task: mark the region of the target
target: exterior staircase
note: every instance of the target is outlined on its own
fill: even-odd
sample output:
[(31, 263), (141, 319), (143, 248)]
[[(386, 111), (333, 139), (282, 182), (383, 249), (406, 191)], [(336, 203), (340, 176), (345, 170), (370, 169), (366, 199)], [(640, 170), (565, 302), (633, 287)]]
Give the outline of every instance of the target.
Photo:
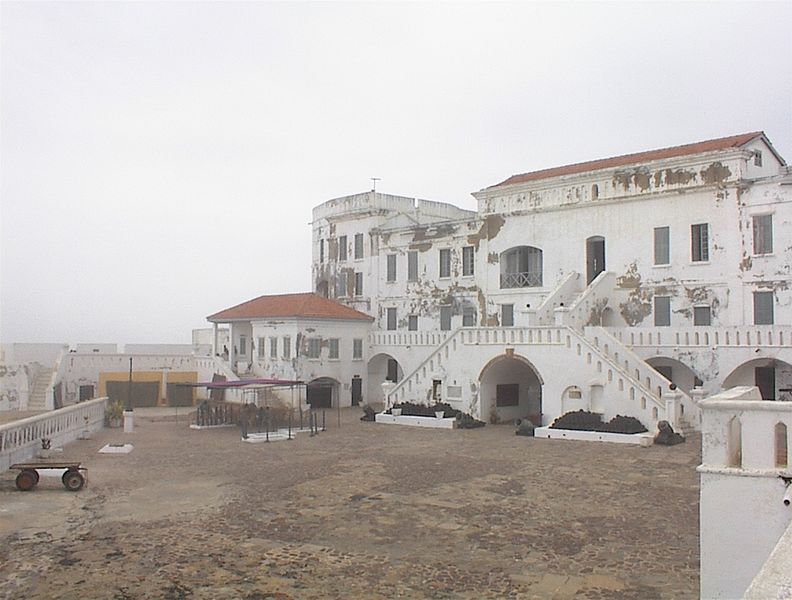
[(32, 386), (28, 402), (28, 410), (33, 411), (45, 411), (49, 409), (47, 401), (47, 395), (51, 385), (54, 369), (42, 369), (36, 376)]
[[(586, 328), (586, 334), (572, 327), (553, 327), (501, 328), (462, 328), (457, 330), (431, 352), (423, 362), (387, 392), (386, 405), (425, 397), (438, 373), (443, 371), (449, 379), (464, 380), (468, 378), (463, 371), (466, 365), (486, 364), (494, 358), (509, 352), (531, 356), (540, 372), (554, 375), (554, 395), (567, 386), (576, 385), (584, 389), (593, 384), (602, 389), (596, 410), (609, 415), (621, 414), (635, 416), (651, 431), (655, 429), (659, 420), (668, 420), (675, 429), (680, 429), (680, 413), (695, 414), (695, 405), (690, 397), (679, 390), (670, 393), (667, 380), (628, 348), (600, 327)], [(564, 371), (560, 372), (554, 365), (564, 365)], [(472, 407), (474, 398), (469, 397), (468, 402)]]

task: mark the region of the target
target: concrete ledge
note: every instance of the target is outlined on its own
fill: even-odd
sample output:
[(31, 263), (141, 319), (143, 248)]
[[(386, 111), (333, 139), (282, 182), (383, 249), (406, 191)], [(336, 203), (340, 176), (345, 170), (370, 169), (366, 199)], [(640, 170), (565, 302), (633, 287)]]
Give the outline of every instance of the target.
[(542, 427), (534, 429), (534, 436), (539, 438), (556, 439), (566, 439), (584, 441), (595, 441), (626, 444), (634, 444), (646, 447), (651, 446), (654, 441), (654, 435), (648, 432), (637, 434), (623, 434), (603, 432), (554, 429), (547, 427)]
[(396, 416), (385, 413), (379, 413), (375, 415), (375, 421), (378, 423), (418, 426), (428, 428), (436, 428), (453, 429), (456, 419), (452, 417), (439, 419), (435, 417), (407, 416), (402, 415)]

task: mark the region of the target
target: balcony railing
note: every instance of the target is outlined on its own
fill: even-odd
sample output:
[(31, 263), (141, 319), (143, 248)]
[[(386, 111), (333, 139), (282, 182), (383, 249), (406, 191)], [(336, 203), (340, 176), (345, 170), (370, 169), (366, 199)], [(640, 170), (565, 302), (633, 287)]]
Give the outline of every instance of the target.
[(542, 274), (539, 272), (529, 272), (518, 272), (501, 274), (500, 283), (501, 289), (528, 287), (542, 287)]

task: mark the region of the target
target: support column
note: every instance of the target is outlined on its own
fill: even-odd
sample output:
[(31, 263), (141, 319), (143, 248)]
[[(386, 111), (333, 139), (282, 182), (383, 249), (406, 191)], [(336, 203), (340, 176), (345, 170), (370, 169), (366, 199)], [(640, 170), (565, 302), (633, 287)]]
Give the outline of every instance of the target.
[(236, 354), (235, 349), (235, 345), (234, 326), (233, 322), (229, 324), (229, 339), (228, 343), (229, 349), (229, 360), (231, 369), (235, 371)]
[(218, 323), (214, 322), (213, 325), (212, 353), (212, 356), (216, 356), (218, 353)]

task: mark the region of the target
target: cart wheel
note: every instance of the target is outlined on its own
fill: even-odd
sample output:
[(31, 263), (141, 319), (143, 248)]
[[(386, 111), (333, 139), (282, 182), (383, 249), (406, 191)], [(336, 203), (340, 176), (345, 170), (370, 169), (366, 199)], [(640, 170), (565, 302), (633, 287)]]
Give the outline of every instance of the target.
[(37, 470), (33, 469), (27, 469), (26, 471), (30, 473), (34, 476), (35, 484), (33, 485), (38, 485), (40, 476)]
[(72, 491), (79, 491), (83, 487), (85, 480), (81, 473), (76, 470), (67, 470), (62, 477), (62, 481), (67, 490)]
[(15, 482), (17, 488), (21, 491), (28, 491), (35, 487), (37, 480), (37, 472), (30, 470), (22, 470), (17, 476)]

